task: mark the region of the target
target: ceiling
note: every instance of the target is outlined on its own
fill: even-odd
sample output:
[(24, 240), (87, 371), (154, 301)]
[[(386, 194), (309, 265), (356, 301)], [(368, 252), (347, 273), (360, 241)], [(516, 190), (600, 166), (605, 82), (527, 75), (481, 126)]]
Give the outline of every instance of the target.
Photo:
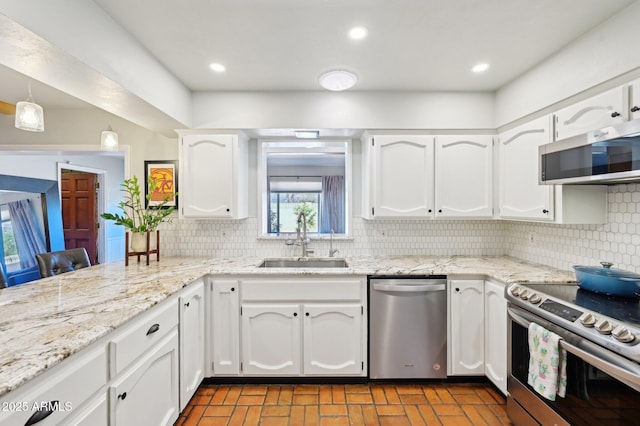
[[(354, 90), (395, 91), (494, 91), (635, 1), (632, 0), (210, 0), (93, 0), (131, 34), (174, 75), (193, 91), (234, 91), (238, 90), (279, 91), (322, 90), (317, 83), (320, 74), (333, 68), (345, 68), (359, 75), (359, 81)], [(353, 26), (366, 26), (369, 37), (359, 41), (350, 40), (346, 34)], [(470, 67), (479, 62), (489, 62), (492, 68), (480, 75), (470, 73)], [(227, 72), (216, 74), (207, 67), (212, 61), (226, 65)]]
[[(350, 69), (358, 74), (360, 80), (352, 90), (365, 91), (495, 91), (585, 33), (630, 5), (633, 0), (273, 0), (93, 0), (192, 91), (286, 91), (321, 90), (317, 81), (322, 72), (336, 68)], [(32, 86), (34, 99), (46, 108), (85, 108), (93, 106), (34, 80)], [(0, 65), (0, 100), (13, 103), (27, 98), (26, 76)], [(349, 40), (347, 31), (355, 25), (366, 26), (369, 36), (362, 40)], [(491, 63), (490, 69), (482, 74), (474, 74), (469, 69), (482, 60)], [(210, 62), (222, 62), (228, 71), (214, 74), (208, 67)]]

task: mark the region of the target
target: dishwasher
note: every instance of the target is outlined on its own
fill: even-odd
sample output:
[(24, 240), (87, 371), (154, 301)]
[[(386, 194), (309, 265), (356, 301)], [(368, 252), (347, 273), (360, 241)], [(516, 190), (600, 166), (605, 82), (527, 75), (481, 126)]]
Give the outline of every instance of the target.
[(427, 379), (446, 378), (447, 342), (447, 320), (446, 275), (414, 277), (370, 277), (369, 285), (369, 377), (373, 379)]

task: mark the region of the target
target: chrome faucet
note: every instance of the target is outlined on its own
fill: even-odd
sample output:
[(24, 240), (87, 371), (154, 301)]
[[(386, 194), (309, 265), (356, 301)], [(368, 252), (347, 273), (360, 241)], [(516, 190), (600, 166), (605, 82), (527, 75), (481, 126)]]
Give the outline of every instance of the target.
[[(302, 249), (302, 256), (300, 257), (306, 258), (309, 254), (313, 254), (314, 250), (309, 249), (308, 245), (310, 241), (307, 236), (307, 225), (306, 216), (304, 212), (299, 212), (297, 219), (297, 223), (296, 232), (297, 234), (296, 245), (301, 245)], [(303, 223), (302, 236), (300, 228), (301, 221)]]
[(330, 232), (330, 242), (329, 257), (334, 257), (334, 255), (340, 250), (336, 249), (333, 249), (333, 237), (335, 233), (333, 229), (331, 229)]

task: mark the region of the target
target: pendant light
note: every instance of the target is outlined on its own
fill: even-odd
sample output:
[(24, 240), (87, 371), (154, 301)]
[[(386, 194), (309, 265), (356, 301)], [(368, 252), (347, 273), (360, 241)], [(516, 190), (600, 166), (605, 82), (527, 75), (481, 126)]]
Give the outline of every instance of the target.
[(114, 131), (110, 125), (109, 125), (107, 130), (101, 132), (101, 149), (105, 151), (114, 151), (118, 149), (118, 134)]
[(29, 80), (28, 87), (28, 100), (19, 102), (16, 105), (15, 126), (16, 128), (28, 131), (37, 132), (44, 132), (44, 119), (43, 108), (34, 102), (31, 91), (31, 83)]

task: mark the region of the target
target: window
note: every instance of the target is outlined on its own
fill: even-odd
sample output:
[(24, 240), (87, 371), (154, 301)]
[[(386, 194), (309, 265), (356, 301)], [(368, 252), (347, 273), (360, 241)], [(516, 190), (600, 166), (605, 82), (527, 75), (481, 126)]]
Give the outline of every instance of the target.
[(348, 141), (319, 141), (307, 142), (301, 141), (289, 142), (261, 141), (260, 164), (260, 181), (262, 192), (260, 212), (261, 220), (261, 234), (272, 236), (283, 235), (289, 237), (297, 232), (299, 215), (303, 212), (307, 223), (307, 232), (315, 235), (334, 233), (343, 235), (348, 233), (348, 217), (350, 174), (350, 146)]
[(0, 205), (1, 226), (4, 252), (4, 261), (7, 271), (10, 272), (20, 269), (20, 259), (17, 247), (16, 240), (11, 221), (10, 212), (7, 205)]

